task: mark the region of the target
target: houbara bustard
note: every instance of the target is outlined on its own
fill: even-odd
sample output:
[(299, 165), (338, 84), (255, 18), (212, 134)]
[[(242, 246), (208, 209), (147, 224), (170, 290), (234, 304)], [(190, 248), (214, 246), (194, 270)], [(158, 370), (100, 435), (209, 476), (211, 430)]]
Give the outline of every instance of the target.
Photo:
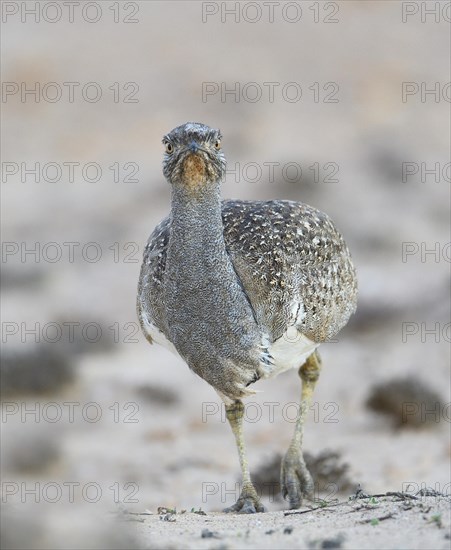
[(356, 307), (357, 288), (355, 271), (345, 242), (327, 215), (310, 206), (297, 202), (281, 200), (267, 201), (220, 200), (220, 183), (225, 173), (226, 163), (221, 147), (221, 132), (199, 123), (187, 123), (174, 129), (163, 138), (164, 149), (163, 174), (172, 187), (172, 212), (153, 231), (145, 249), (139, 282), (137, 305), (141, 327), (147, 339), (167, 346), (183, 358), (190, 368), (214, 388), (225, 403), (227, 417), (236, 439), (242, 473), (242, 490), (238, 501), (225, 511), (248, 513), (265, 511), (250, 478), (242, 430), (244, 406), (242, 399), (252, 394), (251, 385), (259, 379), (271, 378), (291, 368), (298, 368), (302, 381), (301, 404), (293, 437), (281, 466), (281, 486), (284, 497), (288, 497), (291, 508), (299, 508), (304, 496), (312, 496), (313, 481), (305, 465), (302, 452), (303, 426), (321, 365), (317, 349), (321, 343), (332, 338), (347, 322)]

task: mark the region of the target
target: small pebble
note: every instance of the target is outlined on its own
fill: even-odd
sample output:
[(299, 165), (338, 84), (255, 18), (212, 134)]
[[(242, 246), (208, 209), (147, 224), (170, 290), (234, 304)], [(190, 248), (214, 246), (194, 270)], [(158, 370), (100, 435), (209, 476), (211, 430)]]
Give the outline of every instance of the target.
[(201, 538), (220, 538), (220, 535), (216, 532), (214, 532), (208, 529), (203, 529), (201, 533)]
[(330, 539), (324, 539), (321, 543), (321, 549), (338, 549), (342, 548), (342, 543), (343, 543), (345, 539), (343, 535), (338, 533), (337, 537)]
[(174, 522), (176, 522), (176, 518), (175, 514), (171, 513), (167, 513), (163, 515), (160, 515), (160, 519), (163, 521)]

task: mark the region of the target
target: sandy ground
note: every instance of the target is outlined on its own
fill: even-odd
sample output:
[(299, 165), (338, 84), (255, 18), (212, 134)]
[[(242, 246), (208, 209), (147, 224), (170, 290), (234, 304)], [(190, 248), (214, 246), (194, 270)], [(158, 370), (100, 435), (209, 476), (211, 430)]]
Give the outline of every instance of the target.
[[(402, 102), (401, 82), (449, 82), (449, 29), (445, 21), (421, 21), (421, 12), (402, 23), (402, 2), (339, 2), (338, 24), (313, 23), (314, 10), (304, 2), (303, 20), (294, 25), (283, 21), (235, 24), (214, 18), (202, 23), (202, 2), (139, 2), (139, 24), (114, 24), (112, 4), (106, 1), (100, 22), (23, 23), (14, 15), (2, 27), (2, 80), (10, 82), (98, 82), (105, 94), (99, 103), (10, 99), (2, 104), (2, 160), (19, 164), (97, 162), (103, 174), (96, 184), (85, 180), (81, 171), (54, 183), (18, 172), (2, 182), (2, 239), (20, 251), (3, 255), (1, 307), (4, 353), (12, 359), (2, 364), (2, 381), (9, 390), (2, 395), (2, 548), (329, 548), (449, 548), (449, 501), (439, 496), (391, 503), (391, 498), (332, 506), (334, 498), (346, 502), (359, 484), (367, 494), (406, 491), (412, 495), (425, 488), (450, 495), (449, 194), (449, 101), (417, 96)], [(301, 200), (327, 212), (345, 236), (357, 267), (360, 288), (358, 312), (334, 342), (321, 345), (324, 366), (306, 426), (305, 450), (315, 456), (328, 450), (339, 453), (339, 465), (348, 464), (346, 490), (339, 477), (315, 489), (328, 506), (305, 514), (284, 516), (284, 501), (263, 496), (268, 513), (252, 517), (226, 516), (219, 511), (233, 503), (239, 493), (239, 468), (234, 441), (215, 392), (165, 349), (150, 346), (137, 330), (135, 299), (140, 260), (147, 236), (170, 207), (170, 188), (161, 175), (161, 135), (187, 120), (198, 120), (222, 128), (224, 149), (231, 168), (240, 162), (239, 175), (230, 172), (223, 186), (224, 197)], [(251, 473), (257, 474), (288, 448), (301, 387), (295, 371), (255, 386), (263, 392), (248, 400), (245, 430)], [(202, 101), (202, 83), (300, 82), (303, 101), (222, 101), (218, 95)], [(399, 412), (384, 416), (365, 406), (374, 386), (405, 376), (433, 395), (432, 402), (400, 392), (397, 405), (413, 404), (419, 419), (415, 427), (398, 428)], [(298, 162), (304, 170), (300, 181), (289, 183), (280, 170), (272, 182), (264, 170), (267, 162)], [(113, 102), (109, 88), (114, 82), (139, 84), (139, 103)], [(339, 82), (339, 103), (315, 102), (309, 88), (316, 83)], [(241, 168), (251, 161), (264, 169), (257, 182), (244, 175)], [(98, 261), (89, 261), (81, 250), (93, 242), (102, 253)], [(325, 182), (326, 163), (339, 166), (338, 182)], [(47, 243), (56, 243), (63, 255), (53, 262), (45, 255)], [(403, 182), (402, 163), (417, 163), (419, 172)], [(176, 508), (175, 521), (160, 520), (159, 507)], [(136, 182), (126, 180), (125, 162), (139, 167)], [(83, 329), (91, 322), (103, 333), (96, 343)], [(421, 175), (421, 164), (440, 167), (440, 176)], [(80, 243), (72, 261), (63, 243)], [(48, 322), (62, 332), (55, 338), (44, 328)], [(38, 246), (37, 260), (21, 251)], [(121, 165), (119, 182), (114, 180), (113, 163)], [(309, 166), (322, 166), (318, 183)], [(205, 528), (217, 536), (201, 538)]]
[[(201, 516), (192, 513), (154, 516), (136, 516), (138, 531), (151, 546), (170, 548), (235, 549), (246, 548), (304, 548), (309, 549), (324, 548), (372, 549), (376, 548), (431, 549), (447, 549), (450, 543), (449, 501), (435, 497), (421, 497), (420, 502), (390, 498), (374, 499), (374, 504), (369, 504), (369, 499), (346, 502), (340, 505), (312, 510), (301, 510), (297, 513), (271, 512), (263, 515), (241, 516), (212, 513)], [(403, 526), (409, 529), (410, 537), (407, 542)]]

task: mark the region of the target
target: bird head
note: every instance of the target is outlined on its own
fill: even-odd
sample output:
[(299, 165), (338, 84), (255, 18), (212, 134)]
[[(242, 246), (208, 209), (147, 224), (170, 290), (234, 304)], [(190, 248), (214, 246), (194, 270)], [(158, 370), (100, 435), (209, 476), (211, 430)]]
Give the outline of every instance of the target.
[(189, 122), (174, 129), (164, 136), (162, 141), (165, 148), (163, 163), (163, 172), (168, 182), (175, 186), (182, 186), (191, 191), (196, 191), (217, 183), (221, 180), (225, 172), (226, 163), (224, 155), (221, 150), (221, 132), (200, 123)]

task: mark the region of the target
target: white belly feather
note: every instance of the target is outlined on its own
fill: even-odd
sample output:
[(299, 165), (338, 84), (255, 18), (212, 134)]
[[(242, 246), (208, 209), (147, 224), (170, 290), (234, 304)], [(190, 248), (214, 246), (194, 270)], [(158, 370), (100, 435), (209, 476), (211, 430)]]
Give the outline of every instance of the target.
[(271, 378), (287, 370), (294, 368), (299, 368), (314, 351), (319, 345), (297, 331), (295, 327), (289, 327), (282, 337), (275, 341), (269, 348), (269, 352), (273, 359), (274, 366), (268, 369), (265, 378)]
[(141, 317), (143, 322), (143, 326), (147, 335), (151, 337), (152, 341), (165, 347), (179, 357), (180, 356), (177, 350), (173, 344), (166, 337), (151, 321), (145, 312), (141, 310)]

